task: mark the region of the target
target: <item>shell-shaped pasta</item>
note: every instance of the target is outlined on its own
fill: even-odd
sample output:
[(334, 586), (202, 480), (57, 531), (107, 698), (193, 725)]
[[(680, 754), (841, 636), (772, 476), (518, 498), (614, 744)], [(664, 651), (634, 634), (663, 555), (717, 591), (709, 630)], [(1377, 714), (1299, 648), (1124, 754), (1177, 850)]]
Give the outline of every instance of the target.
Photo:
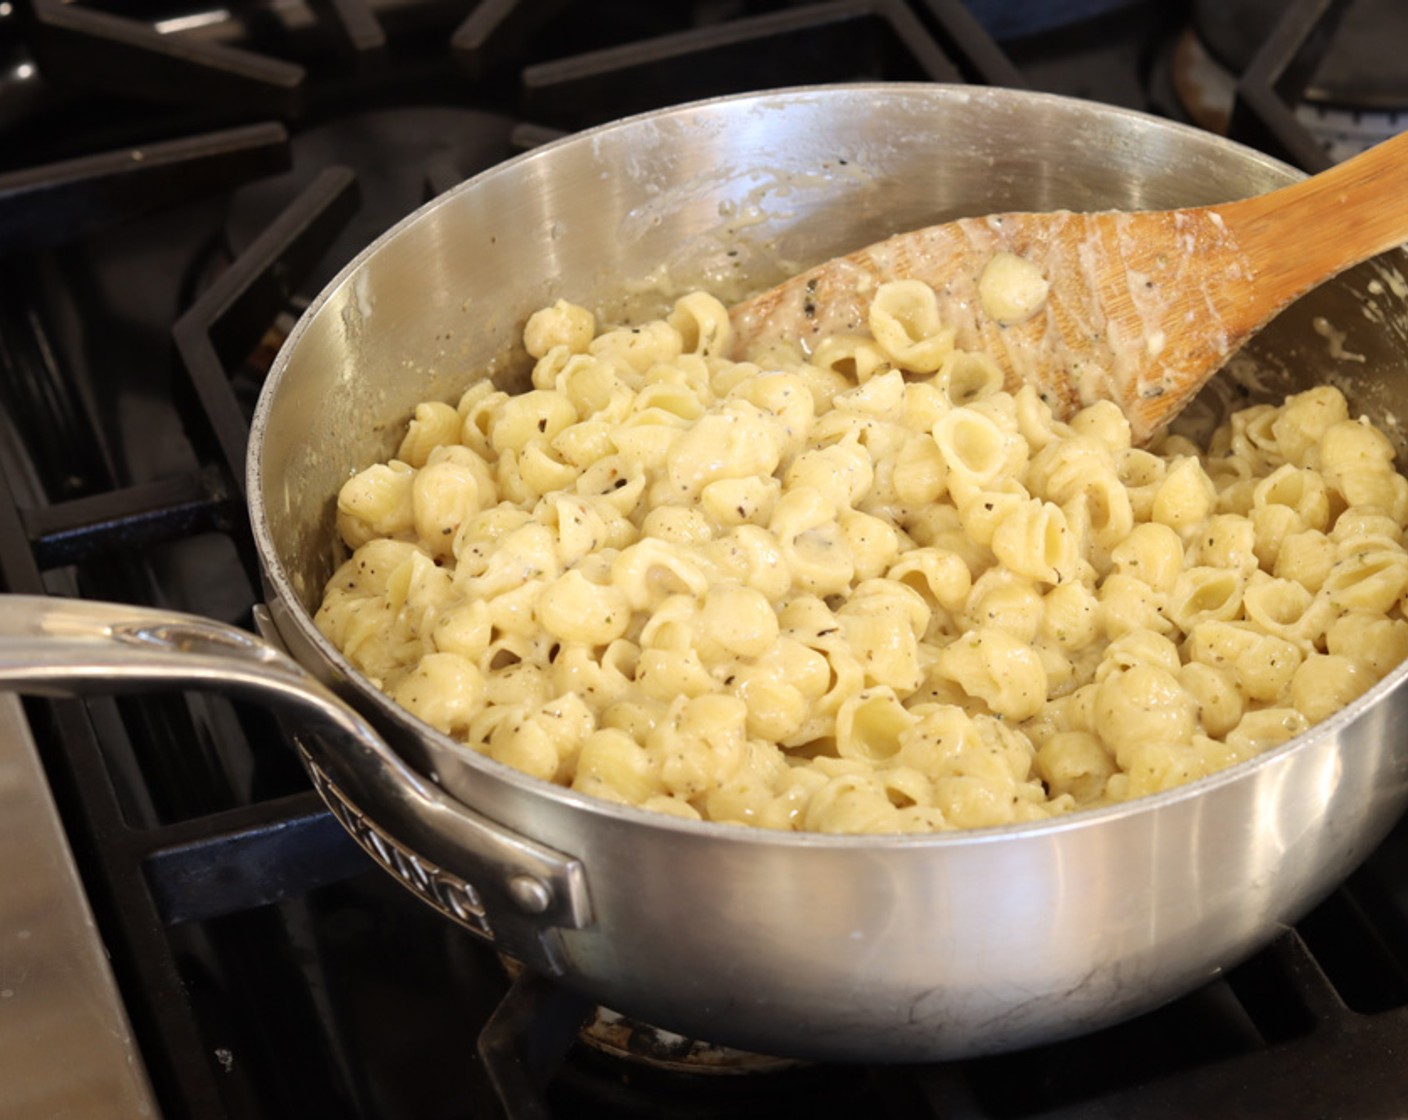
[(1385, 435), (1366, 421), (1345, 419), (1328, 425), (1323, 432), (1318, 443), (1318, 462), (1320, 469), (1332, 476), (1349, 468), (1377, 466), (1386, 470), (1395, 458), (1392, 444)]
[(550, 307), (537, 310), (528, 319), (523, 332), (524, 346), (532, 357), (541, 358), (552, 348), (562, 345), (569, 353), (578, 354), (585, 352), (596, 332), (595, 316), (588, 310), (560, 298)]
[(902, 705), (892, 689), (884, 687), (866, 689), (843, 701), (836, 713), (836, 745), (839, 756), (876, 764), (888, 762), (899, 753), (902, 734), (916, 722), (916, 717)]
[(1045, 616), (1041, 591), (1034, 580), (1006, 569), (994, 567), (975, 580), (959, 620), (970, 629), (991, 626), (1002, 630), (1024, 642), (1033, 642)]
[(745, 727), (747, 712), (741, 700), (734, 696), (711, 694), (694, 696), (680, 704), (672, 720), (653, 734), (649, 746), (661, 761), (661, 776), (667, 788), (678, 796), (691, 797), (730, 781), (747, 759)]
[(660, 506), (649, 511), (642, 521), (640, 535), (682, 544), (701, 545), (712, 540), (714, 535), (714, 528), (701, 510), (687, 507), (675, 506)]
[(861, 385), (836, 395), (832, 402), (832, 409), (860, 414), (891, 422), (899, 422), (904, 414), (906, 399), (904, 378), (899, 370), (893, 369), (875, 375)]
[(754, 665), (741, 665), (730, 673), (731, 682), (727, 687), (745, 703), (748, 712), (746, 729), (748, 737), (781, 744), (794, 744), (809, 716), (808, 701), (795, 686), (777, 677), (769, 667)]
[(1237, 681), (1239, 687), (1250, 699), (1264, 703), (1272, 703), (1282, 696), (1303, 659), (1303, 653), (1297, 645), (1282, 638), (1261, 632), (1246, 622), (1226, 621), (1205, 621), (1197, 624), (1190, 634), (1187, 649), (1191, 660), (1230, 671)]
[(441, 446), (457, 443), (461, 427), (461, 418), (455, 407), (442, 402), (425, 402), (417, 405), (412, 419), (396, 453), (396, 458), (415, 467), (423, 467), (434, 449)]
[(1228, 621), (1239, 617), (1243, 606), (1243, 597), (1247, 584), (1247, 577), (1239, 570), (1198, 565), (1179, 573), (1169, 593), (1165, 615), (1183, 632), (1188, 633), (1201, 623), (1210, 620)]
[[(631, 410), (636, 413), (645, 413), (654, 410), (660, 420), (670, 416), (687, 423), (696, 420), (705, 412), (706, 404), (695, 387), (671, 381), (656, 381), (644, 386), (635, 396)], [(651, 374), (658, 373), (661, 367), (654, 367)]]
[(1246, 710), (1246, 703), (1234, 676), (1224, 669), (1194, 661), (1183, 665), (1177, 671), (1179, 682), (1196, 699), (1199, 725), (1204, 733), (1210, 736), (1223, 737), (1238, 724)]
[(1130, 449), (1132, 442), (1132, 432), (1128, 419), (1118, 405), (1111, 401), (1098, 401), (1077, 412), (1069, 421), (1070, 428), (1077, 436), (1095, 440), (1106, 448), (1112, 455), (1121, 454)]
[[(782, 491), (782, 483), (772, 476), (735, 479), (721, 479), (705, 486), (700, 494), (699, 505), (713, 525), (723, 528), (749, 523), (766, 523), (771, 519)], [(652, 513), (663, 509), (679, 507), (658, 507)]]
[(1408, 523), (1408, 480), (1398, 473), (1375, 464), (1345, 466), (1329, 475), (1346, 505), (1376, 508), (1388, 514), (1400, 525)]
[(623, 411), (633, 396), (610, 363), (586, 354), (577, 353), (572, 356), (556, 374), (552, 384), (542, 388), (555, 388), (565, 397), (580, 417), (601, 417), (613, 400), (621, 400), (616, 409)]
[(1087, 584), (1078, 580), (1070, 580), (1050, 589), (1044, 596), (1042, 602), (1041, 635), (1043, 639), (1069, 652), (1078, 652), (1092, 645), (1102, 635), (1102, 618), (1099, 600)]
[(612, 439), (613, 425), (606, 421), (598, 419), (591, 419), (568, 426), (548, 444), (563, 461), (583, 470), (606, 456), (614, 454), (615, 445)]
[(678, 331), (666, 321), (658, 320), (631, 327), (619, 327), (598, 334), (588, 346), (588, 352), (612, 363), (619, 371), (640, 375), (655, 365), (678, 358), (683, 352), (683, 341)]
[(1289, 696), (1290, 705), (1302, 714), (1310, 724), (1317, 723), (1350, 703), (1375, 683), (1376, 677), (1362, 662), (1343, 655), (1311, 653), (1297, 670), (1292, 679)]
[(993, 713), (1018, 721), (1029, 718), (1039, 711), (1046, 698), (1047, 689), (1046, 674), (1039, 657), (1028, 644), (995, 627), (983, 627), (964, 636), (940, 652), (937, 662), (942, 671), (961, 686), (966, 693), (983, 701)]
[(1253, 509), (1262, 509), (1270, 505), (1286, 506), (1297, 513), (1306, 529), (1324, 530), (1328, 527), (1331, 509), (1329, 491), (1320, 472), (1294, 466), (1287, 463), (1259, 482), (1253, 492)]
[(1375, 547), (1402, 547), (1405, 543), (1404, 531), (1390, 515), (1372, 507), (1348, 507), (1337, 517), (1328, 535), (1336, 550), (1336, 560), (1352, 552), (1361, 550), (1367, 545)]
[(1140, 664), (1129, 669), (1110, 673), (1097, 687), (1096, 704), (1099, 736), (1112, 750), (1123, 769), (1129, 767), (1128, 752), (1146, 743), (1168, 745), (1189, 742), (1197, 727), (1197, 702), (1169, 669), (1150, 664)]
[(903, 445), (894, 463), (891, 480), (896, 495), (901, 502), (915, 506), (937, 501), (947, 490), (947, 464), (935, 440), (928, 433), (916, 437)]
[(1105, 630), (1108, 637), (1114, 639), (1133, 630), (1147, 630), (1166, 635), (1174, 625), (1164, 612), (1163, 596), (1141, 580), (1123, 573), (1111, 573), (1100, 585), (1098, 593)]
[(1151, 520), (1154, 502), (1167, 475), (1168, 465), (1155, 454), (1140, 448), (1132, 448), (1127, 451), (1120, 453), (1116, 460), (1118, 476), (1128, 495), (1134, 519), (1139, 522)]
[(839, 594), (849, 587), (855, 574), (855, 561), (845, 547), (840, 525), (831, 513), (831, 504), (819, 493), (809, 486), (785, 491), (774, 512), (770, 527), (777, 538), (785, 562), (791, 571), (793, 583), (802, 590), (818, 595)]
[(628, 516), (634, 512), (644, 496), (647, 481), (646, 474), (639, 464), (631, 463), (619, 455), (613, 454), (597, 460), (578, 477), (575, 489), (579, 495), (602, 497), (621, 515)]
[(459, 442), (492, 463), (497, 456), (497, 450), (491, 442), (490, 434), (497, 423), (500, 414), (510, 396), (501, 390), (494, 390), (489, 382), (485, 381), (479, 384), (489, 391), (466, 393), (458, 408), (462, 418)]
[(636, 414), (614, 428), (611, 435), (611, 440), (618, 457), (630, 470), (638, 471), (647, 478), (658, 477), (686, 432), (685, 426), (670, 414), (656, 410)]
[(1057, 584), (1074, 572), (1081, 550), (1062, 510), (1052, 503), (1030, 498), (1016, 507), (998, 524), (992, 536), (991, 547), (998, 561), (1009, 570), (1036, 581)]
[(704, 795), (704, 805), (708, 819), (773, 827), (780, 827), (771, 821), (769, 812), (788, 775), (790, 769), (783, 754), (771, 743), (750, 739), (745, 744), (743, 761), (730, 777)]
[(659, 760), (629, 735), (617, 729), (605, 728), (594, 731), (583, 741), (577, 756), (572, 788), (580, 792), (624, 804), (639, 805), (652, 797), (665, 792), (665, 786), (660, 776)]
[(866, 683), (886, 686), (907, 694), (920, 686), (923, 674), (919, 659), (918, 638), (927, 625), (927, 616), (916, 628), (911, 613), (911, 604), (889, 593), (852, 599), (835, 615), (847, 642), (862, 666)]
[(1031, 384), (1027, 383), (1019, 387), (1013, 398), (1018, 431), (1034, 453), (1039, 452), (1053, 442), (1071, 439), (1075, 434), (1069, 424), (1056, 419), (1050, 407)]
[(1177, 646), (1167, 637), (1148, 631), (1139, 630), (1125, 634), (1110, 643), (1105, 649), (1093, 677), (1098, 684), (1113, 674), (1123, 672), (1141, 665), (1151, 665), (1177, 676), (1182, 666)]
[(667, 320), (678, 334), (683, 352), (708, 356), (725, 355), (730, 349), (733, 332), (727, 308), (715, 297), (707, 293), (696, 291), (677, 299)]
[(719, 660), (730, 654), (748, 658), (759, 657), (777, 640), (779, 629), (776, 612), (766, 597), (753, 588), (736, 584), (715, 584), (709, 588), (705, 596), (699, 618), (700, 639), (712, 655), (708, 660)]
[(1362, 610), (1351, 610), (1330, 624), (1326, 634), (1326, 648), (1329, 653), (1343, 655), (1363, 663), (1378, 677), (1385, 675), (1396, 665), (1408, 657), (1408, 623), (1400, 618), (1387, 618)]
[(684, 651), (670, 649), (642, 649), (635, 678), (644, 696), (660, 703), (666, 703), (680, 697), (698, 697), (713, 693), (715, 688), (713, 679), (694, 650)]
[(1255, 474), (1264, 475), (1285, 461), (1277, 448), (1277, 441), (1272, 427), (1278, 411), (1270, 404), (1258, 404), (1235, 412), (1229, 417), (1223, 445), (1217, 448), (1217, 453), (1247, 461)]
[(1277, 445), (1289, 463), (1299, 466), (1307, 465), (1311, 452), (1318, 449), (1328, 428), (1337, 423), (1348, 419), (1348, 407), (1342, 392), (1331, 386), (1318, 386), (1287, 398), (1278, 411), (1270, 426)]
[(1035, 496), (1060, 504), (1084, 491), (1092, 479), (1101, 476), (1109, 476), (1118, 483), (1113, 455), (1105, 445), (1092, 437), (1076, 436), (1069, 439), (1048, 442), (1028, 463), (1023, 482)]
[(626, 598), (633, 610), (654, 609), (667, 595), (683, 593), (702, 600), (709, 587), (709, 573), (701, 559), (690, 550), (677, 544), (651, 538), (645, 538), (621, 551), (612, 563), (612, 583)]
[(943, 324), (940, 318), (936, 294), (928, 285), (916, 280), (902, 280), (883, 283), (878, 287), (870, 305), (868, 325), (876, 342), (894, 364), (917, 373), (932, 373), (938, 370), (953, 347), (955, 328)]
[(339, 533), (350, 547), (356, 548), (368, 543), (375, 537), (389, 537), (409, 532), (414, 527), (414, 511), (412, 495), (415, 471), (409, 464), (393, 461), (386, 464), (377, 464), (356, 474), (340, 488), (337, 505)]
[(631, 621), (631, 610), (626, 596), (617, 586), (592, 584), (576, 569), (566, 572), (541, 590), (536, 606), (538, 620), (547, 631), (559, 640), (590, 645), (605, 645), (624, 635)]
[(556, 535), (547, 526), (529, 521), (506, 532), (492, 545), (482, 574), (460, 582), (465, 593), (473, 597), (489, 599), (520, 586), (531, 579), (545, 575), (557, 576), (559, 570)]
[(477, 663), (487, 648), (491, 637), (491, 626), (487, 604), (481, 600), (458, 602), (442, 611), (434, 624), (431, 637), (437, 650), (461, 655)]
[(501, 405), (488, 434), (489, 443), (498, 454), (508, 450), (518, 451), (534, 439), (551, 440), (579, 418), (567, 396), (555, 390), (534, 389), (508, 398)]
[(901, 535), (887, 520), (854, 510), (846, 510), (840, 515), (838, 522), (842, 541), (852, 560), (854, 581), (861, 582), (882, 575), (898, 556), (901, 548)]
[(1009, 477), (985, 489), (966, 491), (958, 502), (959, 524), (963, 534), (976, 546), (991, 548), (995, 534), (1000, 526), (1031, 499), (1020, 483)]
[(933, 436), (947, 468), (950, 479), (958, 479), (979, 490), (988, 487), (1009, 471), (1012, 460), (1012, 436), (989, 417), (970, 409), (955, 409), (941, 417), (935, 426)]
[[(1260, 566), (1256, 526), (1249, 518), (1232, 514), (1218, 513), (1209, 518), (1194, 538), (1189, 549), (1189, 559), (1192, 564), (1235, 570), (1248, 576)], [(1278, 544), (1275, 555), (1281, 552)]]
[(1078, 552), (1082, 558), (1100, 570), (1108, 569), (1111, 551), (1127, 538), (1135, 528), (1133, 512), (1128, 493), (1112, 473), (1095, 475), (1084, 490), (1060, 505), (1078, 545)]
[(955, 506), (946, 502), (937, 502), (910, 512), (903, 517), (901, 526), (907, 535), (920, 547), (941, 549), (959, 556), (971, 572), (981, 572), (994, 563), (990, 549), (985, 545), (980, 544), (965, 532), (962, 515)]
[(1408, 554), (1399, 548), (1369, 547), (1336, 561), (1325, 578), (1319, 592), (1336, 611), (1362, 610), (1377, 614), (1386, 613), (1408, 590)]
[(1226, 735), (1227, 745), (1245, 757), (1262, 753), (1291, 739), (1308, 729), (1309, 722), (1304, 714), (1291, 707), (1272, 707), (1247, 712), (1235, 728)]
[(890, 357), (872, 338), (859, 334), (840, 334), (825, 337), (812, 353), (811, 364), (819, 368), (839, 375), (852, 384), (863, 384), (876, 374), (892, 368)]
[(911, 433), (930, 433), (935, 423), (951, 406), (941, 391), (932, 381), (905, 382), (903, 386), (903, 398), (898, 422)]
[(770, 530), (755, 525), (741, 525), (710, 542), (700, 551), (723, 578), (734, 579), (759, 591), (771, 601), (781, 598), (791, 586), (792, 578), (782, 544)]
[(954, 350), (945, 359), (932, 380), (945, 399), (954, 407), (966, 406), (989, 398), (1003, 391), (1005, 383), (1005, 375), (996, 361), (986, 353)]
[(433, 652), (425, 655), (391, 690), (392, 699), (421, 719), (445, 734), (463, 734), (481, 705), (483, 689), (483, 679), (476, 665), (469, 659), (454, 652)]
[(1296, 583), (1313, 593), (1319, 590), (1337, 559), (1334, 543), (1324, 534), (1311, 529), (1303, 532), (1288, 534), (1282, 541), (1272, 568), (1272, 575)]
[(583, 737), (591, 731), (592, 718), (579, 698), (568, 696), (552, 701), (550, 705), (521, 705), (515, 718), (499, 721), (488, 736), (488, 754), (498, 761), (546, 781), (562, 781), (573, 768)]
[(338, 570), (329, 582), (329, 589), (340, 594), (346, 593), (356, 597), (384, 596), (393, 573), (397, 572), (411, 557), (421, 550), (416, 544), (406, 541), (378, 538), (360, 546)]
[(480, 509), (479, 486), (475, 472), (452, 460), (444, 460), (427, 466), (417, 472), (412, 485), (412, 507), (415, 532), (419, 539), (438, 556), (450, 556), (453, 551), (454, 536), (463, 522)]
[(750, 404), (772, 424), (773, 435), (783, 454), (792, 455), (812, 433), (812, 427), (817, 419), (817, 408), (811, 387), (800, 372), (768, 372), (734, 386), (728, 393), (729, 408), (736, 402)]
[(530, 640), (536, 639), (540, 633), (540, 623), (535, 614), (539, 595), (548, 582), (546, 578), (532, 578), (493, 597), (487, 604), (491, 626), (496, 633), (506, 636), (520, 636)]
[(826, 833), (843, 833), (858, 831), (881, 833), (900, 831), (899, 814), (878, 776), (864, 771), (856, 771), (833, 776), (809, 798), (802, 823), (806, 829)]
[[(562, 646), (551, 663), (553, 683), (557, 694), (574, 693), (586, 698), (602, 712), (602, 722), (611, 706), (624, 701), (633, 694), (635, 677), (640, 651), (636, 644), (621, 638), (600, 651), (585, 646), (570, 644)], [(640, 731), (642, 736), (649, 725), (649, 721)]]
[(868, 451), (856, 439), (848, 439), (823, 448), (809, 449), (796, 456), (786, 470), (782, 483), (789, 489), (807, 487), (822, 495), (835, 511), (859, 504), (874, 482), (874, 463)]
[(1170, 467), (1154, 495), (1150, 516), (1153, 521), (1172, 527), (1180, 533), (1191, 529), (1205, 520), (1215, 509), (1217, 497), (1216, 489), (1196, 458), (1187, 457), (1176, 460)]
[(917, 590), (937, 605), (948, 611), (956, 611), (962, 608), (972, 588), (971, 570), (959, 555), (943, 549), (930, 547), (909, 549), (889, 569), (885, 575)]
[(1327, 627), (1338, 612), (1325, 597), (1317, 596), (1299, 583), (1256, 572), (1249, 581), (1241, 597), (1245, 617), (1266, 632), (1295, 643), (1308, 652), (1321, 640)]
[(775, 427), (757, 407), (745, 401), (732, 401), (721, 411), (707, 413), (688, 429), (673, 446), (668, 463), (668, 478), (678, 501), (696, 497), (705, 485), (720, 478), (741, 478), (771, 475), (778, 467), (781, 453)]
[(1087, 732), (1070, 731), (1057, 733), (1049, 739), (1037, 750), (1035, 761), (1038, 774), (1055, 794), (1070, 793), (1079, 804), (1092, 802), (1103, 796), (1107, 781), (1117, 768), (1115, 759), (1097, 737)]

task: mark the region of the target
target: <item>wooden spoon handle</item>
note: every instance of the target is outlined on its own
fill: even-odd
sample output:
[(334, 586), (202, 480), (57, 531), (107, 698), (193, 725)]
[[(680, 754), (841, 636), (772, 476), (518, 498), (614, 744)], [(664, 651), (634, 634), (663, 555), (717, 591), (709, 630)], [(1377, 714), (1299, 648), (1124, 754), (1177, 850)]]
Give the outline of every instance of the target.
[(1261, 196), (1207, 208), (1224, 223), (1255, 272), (1255, 282), (1250, 291), (1251, 305), (1240, 310), (1254, 325), (1329, 278), (1373, 256), (1408, 241), (1408, 131), (1313, 177)]

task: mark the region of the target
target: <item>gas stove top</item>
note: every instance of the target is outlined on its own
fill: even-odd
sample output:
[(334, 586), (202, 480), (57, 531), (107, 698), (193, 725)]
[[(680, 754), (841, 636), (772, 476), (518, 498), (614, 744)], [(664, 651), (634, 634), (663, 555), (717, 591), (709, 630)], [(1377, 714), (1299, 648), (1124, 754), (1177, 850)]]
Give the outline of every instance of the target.
[[(845, 0), (655, 4), (637, 0), (276, 0), (207, 8), (176, 0), (127, 5), (0, 0), (0, 590), (152, 603), (250, 627), (261, 584), (241, 494), (249, 413), (273, 354), (314, 294), (363, 245), (427, 199), (485, 168), (563, 133), (650, 108), (722, 93), (821, 82), (922, 80), (1021, 86), (1105, 101), (1218, 129), (1313, 171), (1356, 142), (1329, 119), (1402, 127), (1390, 76), (1364, 92), (1343, 80), (1362, 41), (1392, 36), (1399, 9), (1371, 0), (1264, 4), (1075, 0), (1036, 5), (994, 0)], [(1085, 1038), (999, 1057), (916, 1067), (803, 1065), (724, 1051), (597, 1015), (535, 975), (514, 976), (487, 945), (433, 913), (372, 864), (322, 805), (285, 734), (269, 714), (209, 693), (26, 702), (0, 724), (0, 825), (17, 804), (42, 809), (28, 834), (42, 837), (54, 902), (17, 914), (0, 902), (0, 1035), (67, 1059), (15, 1069), (21, 1051), (6, 1044), (0, 1116), (47, 1116), (105, 1056), (42, 1001), (41, 917), (64, 911), (99, 1004), (123, 1089), (166, 1118), (775, 1117), (971, 1118), (1397, 1116), (1408, 1093), (1408, 830), (1402, 825), (1343, 887), (1251, 961), (1162, 1010)]]

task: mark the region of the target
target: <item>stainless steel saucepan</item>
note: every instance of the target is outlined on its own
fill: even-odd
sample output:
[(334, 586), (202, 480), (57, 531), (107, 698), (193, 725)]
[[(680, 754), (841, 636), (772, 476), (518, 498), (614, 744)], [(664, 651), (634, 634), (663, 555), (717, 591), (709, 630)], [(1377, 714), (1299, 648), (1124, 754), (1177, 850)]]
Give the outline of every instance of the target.
[[(1408, 737), (1402, 667), (1339, 715), (1265, 756), (1165, 795), (1047, 823), (932, 836), (829, 837), (687, 822), (599, 802), (524, 776), (465, 749), (394, 706), (323, 640), (310, 619), (336, 558), (333, 498), (348, 475), (395, 450), (398, 428), (421, 399), (453, 399), (485, 368), (507, 385), (521, 365), (514, 340), (529, 312), (560, 297), (612, 311), (648, 310), (697, 283), (728, 296), (893, 232), (959, 216), (1009, 209), (1161, 208), (1231, 199), (1283, 185), (1297, 173), (1259, 154), (1204, 133), (1109, 107), (1025, 92), (915, 84), (816, 88), (721, 99), (637, 117), (574, 136), (496, 167), (432, 202), (362, 252), (308, 310), (281, 353), (258, 405), (249, 453), (249, 507), (267, 579), (268, 632), (293, 658), (238, 630), (137, 608), (14, 598), (4, 603), (0, 676), (10, 687), (61, 692), (185, 683), (258, 697), (288, 710), (313, 777), (344, 824), (373, 855), (426, 900), (515, 956), (614, 1009), (678, 1032), (753, 1050), (818, 1059), (923, 1060), (1018, 1048), (1100, 1028), (1180, 995), (1257, 949), (1313, 905), (1375, 847), (1408, 803)], [(1385, 422), (1408, 414), (1408, 293), (1401, 250), (1372, 261), (1303, 300), (1252, 343), (1259, 383), (1276, 392), (1332, 379), (1357, 409)]]

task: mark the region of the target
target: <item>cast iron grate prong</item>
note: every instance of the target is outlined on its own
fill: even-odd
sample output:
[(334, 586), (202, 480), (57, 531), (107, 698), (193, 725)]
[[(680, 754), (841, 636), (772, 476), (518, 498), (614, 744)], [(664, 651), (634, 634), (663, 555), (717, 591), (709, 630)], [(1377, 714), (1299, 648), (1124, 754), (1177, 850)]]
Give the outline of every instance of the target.
[(46, 81), (162, 103), (211, 105), (246, 113), (292, 117), (299, 109), (306, 73), (302, 66), (241, 49), (166, 35), (137, 20), (54, 0), (30, 0), (30, 41)]
[(189, 200), (229, 189), (232, 185), (284, 170), (290, 165), (287, 131), (277, 123), (266, 123), (219, 131), (0, 174), (0, 254), (66, 243), (116, 223)]

